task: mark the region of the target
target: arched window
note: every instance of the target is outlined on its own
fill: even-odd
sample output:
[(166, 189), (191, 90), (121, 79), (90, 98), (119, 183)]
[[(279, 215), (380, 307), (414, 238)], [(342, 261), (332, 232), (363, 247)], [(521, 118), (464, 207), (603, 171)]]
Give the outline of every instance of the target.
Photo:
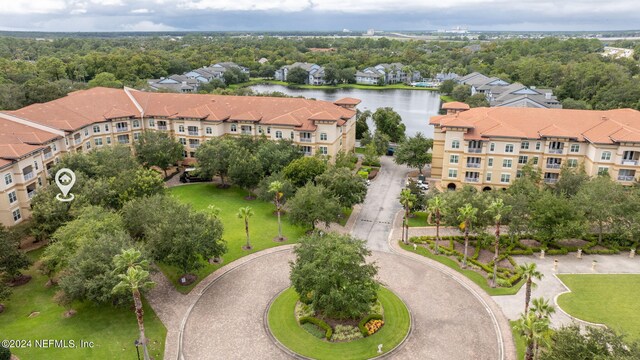
[(235, 124), (231, 124), (231, 132), (236, 132), (237, 130), (237, 125)]

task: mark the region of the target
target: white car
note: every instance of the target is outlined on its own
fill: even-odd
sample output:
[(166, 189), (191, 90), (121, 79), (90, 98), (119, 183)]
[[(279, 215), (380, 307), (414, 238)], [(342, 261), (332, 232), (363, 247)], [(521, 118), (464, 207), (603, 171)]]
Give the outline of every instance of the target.
[(422, 190), (429, 190), (429, 185), (426, 183), (418, 183), (418, 188), (420, 188)]

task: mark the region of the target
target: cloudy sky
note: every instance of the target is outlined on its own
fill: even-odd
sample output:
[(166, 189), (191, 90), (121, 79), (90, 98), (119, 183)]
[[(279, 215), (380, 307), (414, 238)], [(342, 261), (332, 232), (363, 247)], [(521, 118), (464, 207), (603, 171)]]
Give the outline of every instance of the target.
[(0, 30), (59, 31), (159, 31), (182, 30), (206, 31), (297, 30), (340, 30), (344, 28), (359, 30), (371, 28), (383, 30), (432, 30), (460, 26), (475, 30), (507, 30), (530, 31), (559, 30), (628, 30), (640, 28), (640, 9), (636, 0), (271, 0), (4, 0), (0, 6)]

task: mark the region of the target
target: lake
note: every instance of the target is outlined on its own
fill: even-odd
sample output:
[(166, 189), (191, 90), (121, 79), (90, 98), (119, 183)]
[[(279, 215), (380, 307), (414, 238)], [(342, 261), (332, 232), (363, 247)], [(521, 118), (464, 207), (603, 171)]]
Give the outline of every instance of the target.
[(358, 98), (362, 101), (358, 106), (361, 111), (368, 110), (374, 111), (381, 107), (390, 107), (400, 114), (405, 125), (407, 136), (414, 136), (417, 132), (421, 132), (428, 137), (433, 137), (433, 127), (428, 124), (429, 118), (438, 114), (440, 106), (440, 94), (434, 91), (393, 89), (379, 90), (345, 89), (295, 89), (280, 85), (256, 85), (249, 87), (257, 93), (274, 92), (281, 92), (291, 96), (303, 96), (307, 98), (314, 98), (320, 100), (334, 101), (346, 97)]

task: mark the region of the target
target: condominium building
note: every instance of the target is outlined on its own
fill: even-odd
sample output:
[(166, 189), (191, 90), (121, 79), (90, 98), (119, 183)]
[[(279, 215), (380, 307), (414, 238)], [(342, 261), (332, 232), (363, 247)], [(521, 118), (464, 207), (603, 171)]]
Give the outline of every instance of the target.
[(507, 188), (521, 173), (521, 168), (528, 163), (538, 168), (545, 183), (552, 184), (558, 182), (561, 166), (576, 167), (583, 165), (588, 175), (608, 174), (615, 180), (625, 185), (632, 185), (640, 173), (640, 112), (632, 109), (621, 109), (602, 111), (496, 107), (498, 108), (476, 108), (467, 110), (455, 105), (446, 115), (435, 116), (430, 119), (430, 124), (434, 126), (434, 142), (432, 168), (432, 177), (437, 180), (437, 186), (442, 189), (454, 190), (464, 185), (471, 185), (482, 190)]
[(164, 131), (173, 135), (184, 145), (185, 162), (193, 161), (196, 149), (209, 138), (221, 136), (265, 136), (270, 140), (289, 139), (299, 145), (306, 155), (320, 154), (335, 157), (339, 151), (353, 151), (355, 144), (355, 108), (361, 100), (346, 98), (335, 102), (290, 98), (255, 97), (143, 92), (130, 89), (97, 88), (70, 93), (65, 97), (47, 103), (31, 105), (18, 110), (0, 112), (0, 222), (9, 227), (30, 216), (30, 201), (38, 187), (46, 186), (50, 168), (58, 161), (62, 153), (88, 151), (117, 143), (131, 146), (144, 130)]

